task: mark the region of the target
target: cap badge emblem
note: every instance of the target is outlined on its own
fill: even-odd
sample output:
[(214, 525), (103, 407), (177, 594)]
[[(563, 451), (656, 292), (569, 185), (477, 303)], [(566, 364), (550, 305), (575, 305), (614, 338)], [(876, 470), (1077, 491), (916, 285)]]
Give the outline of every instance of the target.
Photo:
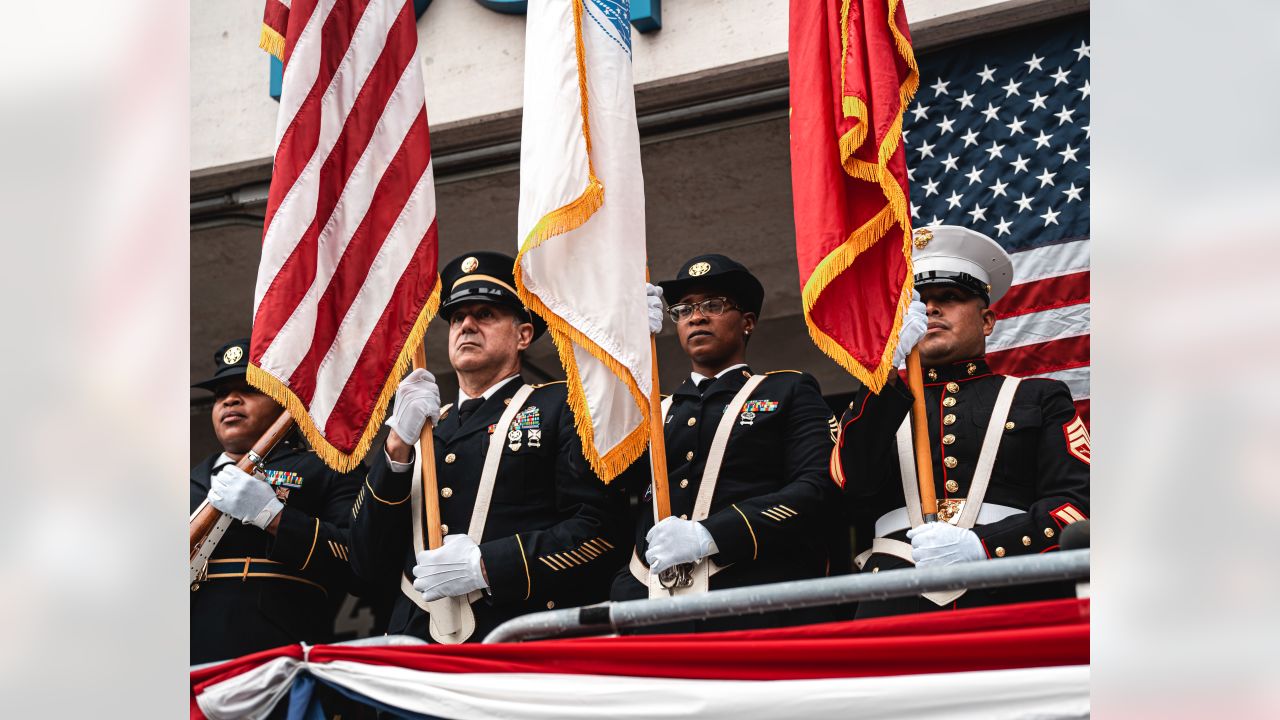
[(913, 244), (916, 249), (924, 249), (933, 238), (933, 234), (930, 230), (922, 228), (923, 229), (917, 229), (913, 234)]
[(222, 357), (222, 360), (225, 365), (233, 365), (241, 360), (244, 354), (243, 348), (237, 345), (229, 348), (225, 351)]
[(689, 276), (694, 277), (698, 277), (704, 275), (709, 272), (711, 268), (708, 262), (703, 261), (693, 264), (688, 271)]
[(479, 263), (477, 258), (473, 256), (469, 256), (462, 261), (461, 270), (468, 273), (472, 272), (478, 267)]

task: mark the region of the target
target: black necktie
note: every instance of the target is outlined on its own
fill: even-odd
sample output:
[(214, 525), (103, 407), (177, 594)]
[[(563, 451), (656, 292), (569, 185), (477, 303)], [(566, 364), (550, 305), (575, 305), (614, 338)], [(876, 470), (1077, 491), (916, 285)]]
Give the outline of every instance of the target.
[(697, 382), (696, 385), (700, 395), (705, 394), (706, 389), (713, 383), (715, 378), (704, 378)]
[(458, 409), (458, 418), (459, 424), (465, 423), (468, 418), (484, 403), (484, 398), (472, 398), (461, 403)]

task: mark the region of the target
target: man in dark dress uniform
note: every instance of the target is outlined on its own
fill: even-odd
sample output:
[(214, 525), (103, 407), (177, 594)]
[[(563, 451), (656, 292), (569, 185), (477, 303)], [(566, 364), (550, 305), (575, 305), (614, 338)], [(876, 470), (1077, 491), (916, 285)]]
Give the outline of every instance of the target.
[[(831, 467), (836, 482), (843, 487), (855, 523), (861, 572), (874, 572), (911, 566), (926, 567), (1056, 550), (1063, 527), (1086, 518), (1089, 505), (1089, 432), (1075, 409), (1067, 385), (1054, 379), (1032, 378), (1020, 381), (993, 373), (984, 359), (986, 341), (997, 319), (989, 306), (1007, 291), (1012, 281), (1012, 263), (1002, 248), (987, 236), (961, 227), (943, 226), (915, 231), (913, 261), (920, 300), (908, 312), (900, 337), (899, 360), (918, 342), (925, 376), (926, 407), (940, 522), (923, 523), (908, 420), (912, 396), (896, 375), (879, 395), (860, 389), (843, 415)], [(858, 617), (1071, 596), (1073, 584), (1049, 583), (1031, 586), (938, 594), (859, 604)]]
[[(443, 642), (478, 641), (503, 621), (531, 612), (589, 604), (607, 599), (609, 578), (625, 558), (619, 548), (625, 543), (625, 494), (603, 484), (590, 468), (582, 452), (563, 382), (528, 386), (520, 376), (521, 354), (546, 327), (523, 307), (514, 290), (513, 258), (499, 253), (473, 252), (451, 261), (442, 271), (443, 299), (439, 315), (449, 323), (449, 359), (459, 378), (458, 404), (441, 409), (439, 391), (430, 372), (416, 369), (399, 385), (385, 449), (376, 451), (368, 480), (355, 501), (351, 553), (353, 566), (364, 580), (400, 587), (387, 631)], [(444, 545), (425, 551), (421, 501), (414, 445), (426, 421), (432, 422)], [(428, 610), (447, 597), (469, 605), (475, 628), (456, 636), (444, 631)], [(486, 481), (487, 454), (494, 458)]]
[[(828, 543), (840, 495), (827, 470), (836, 422), (823, 400), (817, 381), (806, 373), (787, 370), (756, 376), (746, 363), (746, 347), (762, 307), (763, 286), (744, 266), (722, 255), (708, 253), (685, 262), (674, 280), (660, 283), (663, 295), (672, 303), (667, 312), (677, 326), (679, 340), (692, 365), (690, 376), (664, 404), (665, 441), (672, 516), (656, 524), (651, 487), (643, 494), (634, 556), (615, 578), (612, 598), (622, 600), (665, 595), (660, 578), (664, 570), (687, 563), (708, 579), (693, 592), (825, 576), (829, 568)], [(701, 630), (761, 627), (829, 619), (825, 609), (751, 616), (663, 627), (667, 630)], [(715, 437), (727, 431), (727, 443), (720, 448)]]
[(347, 531), (352, 505), (364, 475), (363, 467), (344, 475), (332, 471), (292, 433), (264, 458), (265, 482), (234, 467), (283, 410), (280, 405), (245, 382), (249, 341), (246, 337), (226, 344), (214, 355), (217, 368), (214, 377), (194, 385), (215, 393), (212, 421), (223, 452), (205, 459), (191, 471), (191, 507), (193, 515), (205, 501), (235, 519), (223, 536), (190, 593), (191, 660), (193, 664), (234, 658), (249, 653), (298, 642), (317, 643), (330, 640), (335, 609), (353, 585)]

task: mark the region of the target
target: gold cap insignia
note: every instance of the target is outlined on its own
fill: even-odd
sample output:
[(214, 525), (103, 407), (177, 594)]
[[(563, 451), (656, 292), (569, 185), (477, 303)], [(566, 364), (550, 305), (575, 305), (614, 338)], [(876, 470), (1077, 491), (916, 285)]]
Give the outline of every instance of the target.
[(711, 268), (708, 262), (703, 261), (696, 263), (689, 268), (688, 273), (691, 277), (696, 277), (701, 276), (709, 272)]
[(223, 363), (227, 365), (232, 365), (238, 362), (244, 355), (244, 349), (237, 345), (229, 348), (225, 351), (222, 357)]
[(924, 249), (929, 243), (933, 239), (933, 235), (932, 231), (926, 228), (922, 228), (914, 231), (913, 236), (913, 244), (916, 249)]
[(469, 273), (475, 270), (479, 264), (478, 259), (473, 256), (469, 256), (463, 260), (461, 267), (461, 271)]

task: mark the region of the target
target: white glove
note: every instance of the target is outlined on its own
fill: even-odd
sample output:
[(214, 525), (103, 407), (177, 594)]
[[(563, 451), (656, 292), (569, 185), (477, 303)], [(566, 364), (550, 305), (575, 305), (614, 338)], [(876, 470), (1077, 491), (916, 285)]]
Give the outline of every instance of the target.
[(904, 364), (909, 353), (926, 333), (928, 323), (926, 306), (921, 301), (919, 293), (913, 290), (912, 300), (904, 317), (899, 334), (899, 342), (894, 354), (893, 362), (895, 367), (900, 367)]
[(917, 567), (941, 566), (964, 562), (986, 559), (987, 555), (980, 540), (972, 530), (955, 526), (945, 522), (930, 522), (911, 529), (906, 533), (912, 544), (912, 557)]
[(433, 424), (438, 423), (441, 406), (440, 393), (433, 374), (424, 369), (417, 369), (408, 374), (401, 382), (396, 390), (394, 414), (386, 422), (406, 444), (412, 445), (419, 440), (423, 427), (428, 420)]
[(424, 600), (429, 602), (447, 597), (463, 596), (473, 591), (489, 587), (484, 577), (482, 567), (482, 555), (478, 545), (467, 535), (455, 534), (445, 536), (443, 545), (439, 548), (418, 553), (413, 571), (415, 579), (412, 586), (423, 595)]
[(663, 303), (662, 298), (663, 292), (660, 287), (646, 283), (646, 299), (649, 327), (650, 334), (658, 334), (661, 330), (663, 322)]
[(645, 556), (652, 573), (660, 573), (665, 569), (686, 563), (694, 562), (719, 552), (718, 548), (711, 534), (701, 523), (682, 519), (673, 516), (666, 518), (650, 529), (646, 535), (648, 545)]
[(211, 478), (211, 487), (207, 496), (209, 503), (222, 512), (247, 524), (265, 529), (283, 508), (283, 504), (277, 497), (271, 485), (244, 472), (233, 465), (227, 465)]

